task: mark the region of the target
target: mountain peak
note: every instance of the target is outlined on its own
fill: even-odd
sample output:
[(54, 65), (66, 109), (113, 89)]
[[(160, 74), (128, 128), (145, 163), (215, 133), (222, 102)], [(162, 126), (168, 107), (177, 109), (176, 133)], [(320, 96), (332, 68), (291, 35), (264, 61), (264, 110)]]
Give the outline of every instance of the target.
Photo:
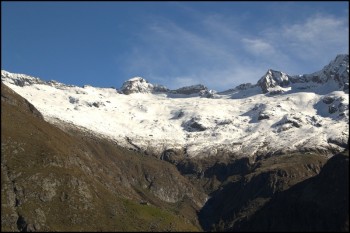
[[(189, 86), (169, 91), (164, 87), (155, 85), (140, 77), (134, 77), (125, 82), (119, 92), (109, 88), (84, 88), (76, 86), (60, 86), (56, 84), (49, 85), (49, 82), (29, 84), (14, 74), (1, 74), (4, 83), (30, 101), (49, 120), (56, 122), (57, 118), (111, 138), (121, 145), (152, 154), (161, 155), (166, 148), (184, 148), (189, 157), (202, 156), (222, 155), (229, 153), (239, 156), (252, 156), (258, 153), (278, 153), (286, 151), (308, 150), (314, 148), (326, 151), (344, 147), (348, 141), (348, 96), (345, 88), (340, 89), (336, 80), (345, 80), (348, 75), (346, 60), (347, 56), (341, 56), (334, 62), (340, 66), (331, 65), (317, 73), (300, 76), (290, 76), (282, 72), (269, 69), (256, 85), (246, 84), (240, 85), (229, 93), (215, 93), (202, 84)], [(146, 93), (142, 97), (138, 94), (127, 96), (132, 93)], [(324, 78), (330, 77), (328, 82), (319, 82)], [(164, 94), (152, 95), (164, 89)], [(262, 95), (262, 89), (268, 94)], [(89, 111), (89, 117), (85, 116)]]
[(149, 82), (145, 79), (141, 77), (137, 77), (139, 76), (132, 78), (126, 81), (135, 82), (144, 82), (148, 83)]
[(150, 83), (145, 79), (141, 77), (134, 77), (124, 82), (121, 88), (121, 92), (124, 94), (141, 93), (145, 93), (162, 92), (166, 92), (169, 90), (164, 86), (156, 84), (152, 84)]
[(321, 70), (310, 74), (291, 76), (283, 72), (270, 69), (261, 77), (257, 83), (258, 86), (260, 86), (263, 93), (267, 93), (274, 90), (276, 88), (284, 88), (291, 85), (296, 84), (300, 87), (304, 83), (310, 83), (305, 86), (322, 85), (329, 82), (333, 83), (334, 88), (346, 91), (348, 87), (349, 79), (349, 54), (338, 54), (334, 60), (333, 60)]
[(121, 88), (121, 92), (125, 94), (140, 93), (149, 93), (152, 91), (153, 87), (153, 85), (149, 83), (148, 82), (148, 81), (141, 77), (134, 77), (124, 82)]
[(264, 93), (270, 92), (269, 91), (269, 89), (274, 87), (279, 86), (283, 87), (289, 85), (290, 81), (290, 76), (283, 72), (270, 69), (269, 68), (265, 75), (261, 77), (259, 81), (257, 83), (261, 88), (263, 92)]

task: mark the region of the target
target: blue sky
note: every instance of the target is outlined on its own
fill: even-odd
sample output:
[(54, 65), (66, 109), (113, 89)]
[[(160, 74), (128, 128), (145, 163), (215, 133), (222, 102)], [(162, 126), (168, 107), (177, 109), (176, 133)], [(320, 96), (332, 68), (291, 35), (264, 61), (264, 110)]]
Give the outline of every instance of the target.
[(79, 85), (89, 84), (100, 87), (120, 87), (125, 80), (137, 76), (143, 77), (150, 82), (164, 85), (172, 89), (188, 85), (201, 83), (214, 90), (225, 90), (247, 82), (255, 83), (269, 68), (283, 71), (291, 75), (309, 73), (319, 70), (329, 63), (337, 54), (349, 52), (349, 2), (206, 2), (16, 2), (5, 2), (1, 1), (2, 61), (1, 68), (10, 72), (28, 74), (46, 80), (54, 80), (68, 84)]

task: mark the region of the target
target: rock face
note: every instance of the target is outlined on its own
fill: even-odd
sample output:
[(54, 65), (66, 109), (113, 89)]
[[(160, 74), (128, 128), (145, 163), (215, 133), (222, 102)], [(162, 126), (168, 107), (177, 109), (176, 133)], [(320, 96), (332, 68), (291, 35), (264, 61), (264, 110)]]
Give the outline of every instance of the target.
[(263, 93), (265, 93), (269, 92), (269, 89), (277, 86), (284, 87), (288, 86), (290, 83), (290, 76), (282, 72), (269, 69), (265, 75), (259, 80), (257, 84), (261, 87)]
[[(291, 76), (279, 71), (269, 70), (265, 76), (257, 82), (261, 85), (243, 84), (225, 94), (213, 92), (203, 85), (188, 86), (171, 91), (164, 87), (152, 84), (142, 78), (137, 77), (125, 82), (120, 92), (112, 88), (96, 88), (91, 86), (79, 87), (71, 87), (55, 82), (45, 82), (23, 75), (3, 72), (2, 81), (33, 104), (49, 122), (55, 123), (56, 119), (83, 127), (113, 140), (121, 146), (129, 147), (159, 157), (166, 150), (171, 149), (186, 148), (188, 157), (218, 156), (228, 153), (238, 156), (253, 156), (259, 153), (274, 153), (287, 150), (292, 151), (303, 149), (323, 150), (331, 154), (336, 150), (341, 151), (348, 137), (349, 97), (339, 85), (348, 77), (348, 56), (339, 56), (319, 73), (320, 80), (328, 80), (323, 84), (310, 76)], [(338, 143), (330, 143), (329, 138), (337, 138)], [(322, 124), (311, 120), (318, 117), (322, 120)], [(286, 117), (295, 112), (294, 118)], [(253, 106), (260, 106), (256, 110)], [(266, 94), (262, 95), (262, 89)]]
[(18, 96), (14, 91), (9, 88), (4, 84), (1, 81), (1, 101), (5, 101), (4, 102), (13, 106), (15, 106), (27, 112), (28, 112), (41, 119), (43, 119), (43, 117), (41, 113), (29, 102), (25, 99)]
[(348, 85), (349, 81), (349, 55), (347, 54), (341, 54), (336, 56), (336, 58), (327, 65), (320, 71), (307, 75), (296, 77), (294, 79), (295, 82), (305, 82), (303, 81), (311, 82), (309, 81), (320, 83), (325, 83), (331, 80), (335, 81), (339, 86), (343, 88)]
[[(125, 137), (135, 150), (117, 146), (115, 141), (101, 137), (93, 131), (56, 119), (55, 125), (45, 122), (30, 104), (3, 84), (1, 96), (1, 161), (2, 193), (1, 197), (2, 231), (189, 231), (204, 230), (223, 231), (268, 230), (272, 231), (283, 230), (348, 230), (348, 185), (348, 178), (348, 159), (330, 160), (319, 175), (317, 175), (327, 160), (321, 149), (330, 151), (339, 147), (323, 148), (308, 148), (305, 143), (315, 144), (303, 133), (297, 148), (299, 153), (291, 153), (287, 150), (270, 151), (274, 144), (285, 141), (290, 144), (292, 132), (308, 129), (314, 133), (324, 128), (331, 128), (333, 134), (321, 133), (328, 145), (337, 145), (342, 148), (348, 147), (345, 124), (339, 124), (348, 120), (348, 102), (341, 91), (321, 97), (311, 93), (285, 97), (262, 95), (257, 100), (245, 99), (225, 103), (225, 99), (218, 100), (200, 98), (201, 93), (211, 93), (201, 85), (181, 90), (182, 95), (194, 95), (199, 98), (185, 98), (185, 104), (178, 99), (172, 100), (162, 96), (144, 95), (145, 103), (135, 94), (136, 101), (130, 96), (115, 94), (115, 89), (69, 88), (56, 82), (51, 82), (56, 88), (45, 87), (52, 91), (52, 108), (65, 106), (58, 113), (77, 112), (73, 106), (88, 110), (90, 119), (95, 113), (98, 117), (97, 125), (106, 120), (104, 113), (117, 108), (111, 123), (123, 119), (115, 117), (123, 112), (132, 112), (123, 126), (112, 132), (121, 131), (132, 123), (144, 132), (145, 127), (152, 126), (146, 134), (150, 140), (157, 142), (162, 131), (155, 131), (170, 124), (181, 129), (184, 135), (174, 133), (172, 139), (177, 139), (180, 135), (190, 142), (182, 146), (162, 146), (157, 158), (145, 153), (153, 150), (151, 144), (143, 141), (139, 136), (133, 138)], [(163, 89), (137, 77), (124, 86), (127, 93), (152, 93)], [(24, 81), (19, 77), (24, 88), (17, 86), (20, 90), (37, 90), (50, 82)], [(205, 147), (197, 153), (211, 156), (191, 157), (192, 149), (218, 139), (224, 139), (223, 143)], [(299, 114), (305, 109), (294, 111), (306, 97), (310, 112), (321, 111), (318, 115)], [(5, 73), (3, 79), (12, 85), (16, 82), (15, 75)], [(267, 87), (267, 91), (284, 84), (271, 76), (270, 83), (276, 87)], [(264, 136), (259, 131), (283, 136), (261, 140)], [(259, 149), (251, 156), (246, 156), (254, 146)], [(56, 98), (62, 91), (57, 89), (66, 88), (62, 99)], [(240, 89), (247, 90), (254, 86), (245, 85)], [(141, 154), (141, 147), (151, 149)], [(311, 176), (316, 178), (309, 185), (308, 180)], [(178, 131), (165, 131), (164, 136)], [(334, 113), (328, 111), (333, 107), (337, 108)], [(337, 122), (340, 131), (332, 124)], [(259, 137), (249, 138), (252, 133)], [(113, 98), (105, 99), (108, 93)], [(226, 148), (237, 148), (235, 152)], [(222, 114), (228, 109), (230, 114)], [(82, 116), (86, 120), (86, 110)], [(151, 118), (145, 118), (150, 112)], [(245, 124), (248, 128), (239, 128)], [(242, 156), (237, 156), (239, 150)]]
[(332, 232), (349, 231), (349, 151), (333, 156), (324, 166), (318, 175), (303, 181), (284, 191), (277, 194), (252, 216), (233, 226), (228, 229), (230, 231), (278, 231), (282, 232), (289, 231), (301, 231), (305, 232), (326, 231)]
[[(108, 140), (99, 138), (81, 129), (72, 128), (62, 124), (62, 130), (46, 122), (33, 111), (25, 100), (2, 84), (1, 97), (1, 211), (1, 231), (127, 231), (148, 230), (152, 224), (152, 230), (168, 231), (170, 222), (174, 224), (171, 229), (177, 231), (195, 231), (201, 229), (195, 218), (196, 212), (204, 202), (206, 198), (206, 194), (199, 191), (169, 163), (139, 154), (117, 146)], [(139, 205), (141, 199), (151, 204), (147, 206)], [(183, 207), (174, 203), (184, 203)]]
[[(244, 171), (234, 172), (226, 172), (226, 176), (222, 177), (224, 181), (215, 191), (211, 193), (211, 197), (201, 211), (199, 215), (200, 221), (204, 230), (210, 231), (288, 231), (291, 225), (278, 223), (278, 216), (285, 216), (282, 221), (288, 221), (296, 223), (295, 231), (302, 229), (308, 230), (302, 227), (303, 217), (294, 217), (291, 205), (285, 206), (282, 201), (276, 206), (283, 206), (285, 207), (272, 212), (276, 215), (271, 215), (269, 203), (273, 201), (277, 197), (286, 193), (301, 182), (317, 175), (327, 160), (326, 158), (315, 154), (296, 154), (292, 155), (272, 156), (258, 161), (255, 163), (249, 163)], [(332, 179), (339, 179), (337, 182), (339, 193), (335, 195), (344, 202), (341, 212), (342, 216), (346, 215), (348, 196), (344, 195), (347, 190), (344, 179), (338, 178), (347, 176), (343, 171), (347, 165), (339, 163), (341, 167), (341, 172), (334, 175)], [(317, 195), (325, 197), (329, 197), (333, 196), (330, 192), (318, 189), (312, 190), (305, 189), (305, 192), (300, 190), (299, 193), (304, 195), (312, 201), (313, 196), (308, 195)], [(301, 199), (295, 201), (294, 195), (286, 195), (284, 201), (302, 206), (304, 203)], [(309, 216), (310, 223), (316, 226), (319, 222), (311, 216), (316, 215), (317, 209), (310, 205), (308, 209), (316, 212), (311, 215), (304, 214)], [(318, 181), (325, 186), (330, 186), (329, 180)], [(271, 224), (259, 225), (261, 218)], [(324, 202), (325, 210), (332, 207)], [(342, 218), (338, 222), (346, 223), (346, 219)], [(332, 223), (333, 229), (341, 229)], [(329, 215), (325, 213), (322, 217), (326, 219)], [(279, 228), (279, 226), (284, 226), (284, 228)], [(322, 229), (322, 227), (313, 229)], [(297, 218), (300, 222), (295, 221)]]
[(183, 87), (175, 90), (170, 91), (170, 93), (177, 94), (186, 94), (184, 95), (198, 94), (202, 91), (208, 91), (208, 88), (201, 84), (197, 84), (199, 85), (195, 85)]
[(134, 77), (136, 78), (129, 79), (128, 81), (124, 82), (120, 90), (121, 90), (121, 92), (128, 95), (134, 93), (144, 93), (163, 92), (167, 92), (168, 90), (167, 88), (161, 85), (153, 85), (143, 78), (139, 77)]
[(335, 56), (337, 57), (327, 65), (320, 71), (309, 74), (300, 75), (292, 76), (286, 74), (282, 72), (269, 69), (265, 75), (257, 82), (257, 85), (260, 86), (263, 93), (268, 93), (269, 91), (271, 95), (281, 94), (284, 92), (283, 89), (279, 89), (275, 90), (274, 88), (277, 87), (281, 88), (289, 86), (300, 83), (311, 83), (324, 84), (330, 81), (337, 83), (339, 89), (344, 91), (348, 90), (349, 84), (349, 55), (345, 54)]
[(199, 96), (206, 98), (211, 98), (214, 96), (215, 92), (216, 91), (210, 90), (208, 88), (201, 84), (183, 87), (175, 90), (170, 90), (164, 86), (163, 85), (153, 84), (149, 83), (148, 81), (143, 78), (139, 77), (134, 77), (136, 78), (129, 79), (128, 81), (124, 82), (120, 90), (120, 92), (127, 95), (135, 93), (164, 93), (173, 94), (188, 95), (192, 95), (196, 94)]

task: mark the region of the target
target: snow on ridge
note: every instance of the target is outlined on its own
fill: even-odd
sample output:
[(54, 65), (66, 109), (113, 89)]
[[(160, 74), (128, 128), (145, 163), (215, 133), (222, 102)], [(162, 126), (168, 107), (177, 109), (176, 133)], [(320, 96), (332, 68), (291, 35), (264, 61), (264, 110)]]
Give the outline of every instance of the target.
[(170, 90), (164, 86), (162, 85), (149, 83), (147, 80), (141, 77), (134, 77), (124, 82), (121, 88), (120, 87), (120, 92), (127, 95), (137, 93), (164, 93), (168, 94), (168, 97), (175, 96), (172, 94), (178, 95), (182, 95), (191, 96), (195, 94), (200, 96), (209, 98), (213, 96), (215, 92), (216, 91), (210, 90), (205, 86), (201, 84), (187, 86), (174, 90)]
[[(226, 153), (234, 154), (238, 156), (249, 156), (265, 153), (275, 153), (281, 151), (288, 151), (316, 149), (321, 151), (334, 150), (340, 150), (347, 144), (349, 135), (349, 97), (347, 93), (328, 84), (321, 84), (317, 83), (308, 89), (309, 83), (290, 83), (284, 87), (278, 85), (269, 88), (269, 93), (263, 95), (260, 86), (247, 84), (233, 90), (227, 94), (216, 93), (214, 98), (201, 98), (200, 94), (188, 98), (170, 98), (165, 94), (144, 94), (154, 92), (155, 85), (148, 83), (145, 79), (138, 77), (129, 80), (130, 90), (137, 90), (131, 95), (125, 95), (112, 88), (104, 88), (69, 86), (62, 88), (58, 85), (45, 85), (36, 79), (28, 76), (27, 80), (37, 80), (29, 85), (19, 85), (15, 80), (22, 80), (21, 76), (2, 71), (2, 81), (19, 94), (28, 100), (44, 115), (45, 119), (57, 124), (56, 119), (85, 128), (109, 138), (124, 146), (132, 148), (139, 148), (151, 154), (159, 154), (168, 149), (185, 148), (189, 157), (204, 156), (219, 156)], [(284, 82), (285, 77), (280, 71), (280, 79), (272, 79), (276, 82)], [(206, 87), (196, 85), (200, 91), (207, 91)], [(291, 91), (292, 88), (306, 88), (299, 91)], [(267, 75), (274, 75), (275, 71), (271, 70)], [(322, 93), (314, 90), (324, 88)], [(281, 94), (272, 95), (273, 91)], [(332, 66), (333, 71), (339, 69)], [(338, 61), (342, 68), (343, 63)], [(328, 89), (323, 87), (332, 86)]]
[(121, 88), (121, 92), (128, 95), (128, 94), (137, 93), (151, 93), (153, 89), (153, 85), (149, 83), (144, 78), (138, 77), (134, 77), (124, 82)]

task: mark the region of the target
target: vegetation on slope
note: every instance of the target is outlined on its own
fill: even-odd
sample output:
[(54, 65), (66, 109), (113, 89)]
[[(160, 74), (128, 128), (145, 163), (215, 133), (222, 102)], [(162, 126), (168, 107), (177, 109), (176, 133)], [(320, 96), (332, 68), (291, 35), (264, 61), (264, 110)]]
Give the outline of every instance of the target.
[[(175, 167), (166, 162), (151, 158), (146, 159), (139, 154), (116, 146), (109, 142), (84, 135), (67, 133), (44, 121), (29, 104), (2, 84), (1, 89), (2, 100), (1, 105), (1, 190), (2, 231), (142, 231), (199, 231), (200, 227), (196, 219), (197, 204), (203, 201), (186, 179), (179, 174)], [(183, 208), (182, 202), (186, 202), (186, 208)]]

